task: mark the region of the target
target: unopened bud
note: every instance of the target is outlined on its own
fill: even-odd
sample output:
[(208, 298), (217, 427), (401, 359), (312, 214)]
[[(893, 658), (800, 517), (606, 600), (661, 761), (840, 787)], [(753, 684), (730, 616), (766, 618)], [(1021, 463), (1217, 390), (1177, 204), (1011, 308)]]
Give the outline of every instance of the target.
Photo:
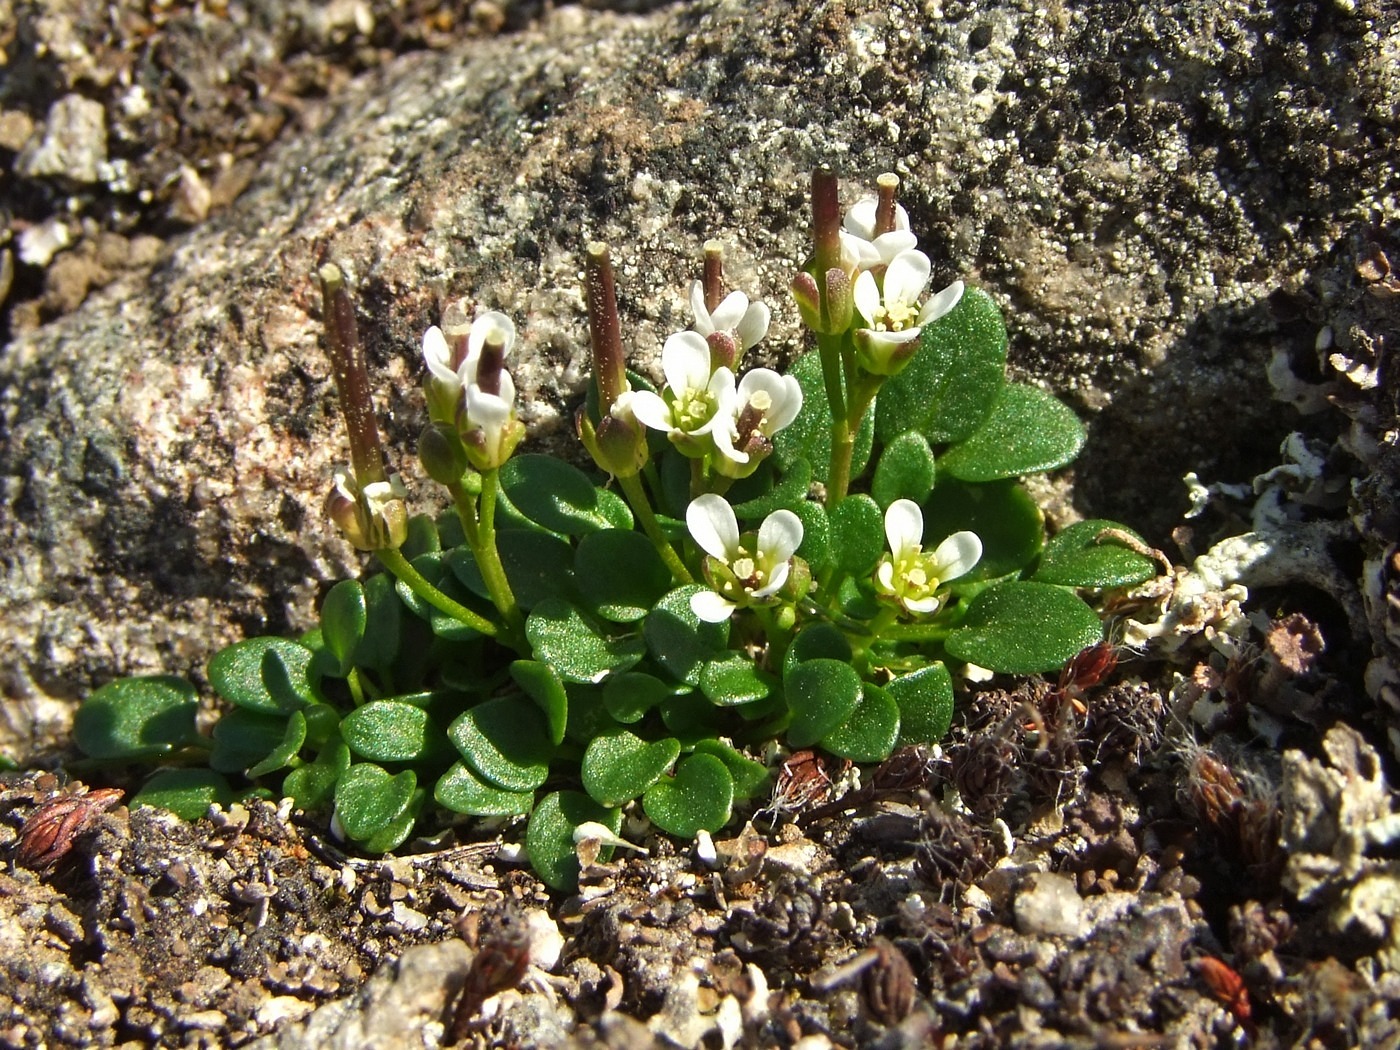
[(358, 549), (369, 551), (400, 547), (406, 541), (408, 529), (408, 514), (404, 499), (405, 491), (399, 475), (392, 475), (388, 480), (371, 482), (361, 488), (356, 480), (346, 472), (338, 471), (326, 504), (327, 513), (348, 541)]
[(467, 455), (455, 428), (439, 421), (426, 427), (420, 436), (418, 446), (419, 459), (429, 477), (440, 484), (447, 486), (459, 485), (468, 466)]

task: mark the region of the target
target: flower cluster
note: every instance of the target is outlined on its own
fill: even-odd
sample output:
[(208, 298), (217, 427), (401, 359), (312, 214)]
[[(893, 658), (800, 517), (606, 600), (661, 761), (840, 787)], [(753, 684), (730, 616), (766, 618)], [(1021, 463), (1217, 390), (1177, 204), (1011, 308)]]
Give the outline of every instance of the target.
[(503, 365), (516, 339), (514, 323), (503, 312), (491, 311), (478, 315), (469, 327), (449, 324), (447, 332), (434, 325), (425, 333), (421, 350), (430, 373), (425, 385), (431, 419), (454, 429), (462, 441), (467, 459), (478, 470), (496, 469), (506, 461), (524, 435), (524, 428), (515, 417), (515, 383)]

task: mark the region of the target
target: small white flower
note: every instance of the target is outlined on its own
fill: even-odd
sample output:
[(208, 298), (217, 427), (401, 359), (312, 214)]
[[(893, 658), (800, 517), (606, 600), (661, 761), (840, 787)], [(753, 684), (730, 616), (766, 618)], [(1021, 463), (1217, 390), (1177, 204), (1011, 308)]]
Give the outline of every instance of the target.
[(982, 544), (974, 532), (961, 531), (945, 539), (931, 555), (922, 552), (923, 519), (920, 507), (912, 500), (900, 499), (893, 502), (886, 511), (884, 521), (890, 553), (882, 557), (875, 574), (875, 586), (880, 595), (896, 602), (907, 612), (916, 615), (934, 613), (942, 603), (936, 592), (942, 585), (969, 572), (981, 558)]
[(782, 375), (770, 369), (760, 368), (751, 370), (740, 379), (733, 404), (726, 407), (724, 425), (715, 428), (713, 435), (716, 446), (724, 458), (735, 464), (748, 465), (756, 454), (761, 461), (771, 450), (771, 439), (778, 432), (790, 424), (799, 414), (803, 401), (800, 383), (793, 377)]
[(444, 406), (456, 406), (464, 390), (476, 381), (482, 350), (494, 334), (503, 347), (502, 358), (508, 356), (515, 340), (515, 327), (508, 316), (498, 311), (488, 311), (478, 316), (471, 325), (465, 346), (451, 344), (442, 330), (437, 326), (430, 327), (423, 336), (423, 356), (434, 382), (438, 397)]
[(667, 432), (673, 443), (684, 445), (687, 439), (700, 438), (710, 434), (732, 416), (732, 407), (736, 396), (734, 374), (727, 366), (711, 371), (709, 347), (704, 337), (692, 330), (672, 334), (663, 346), (662, 363), (667, 384), (662, 396), (649, 391), (636, 391), (628, 402), (634, 417), (647, 427)]
[(930, 278), (931, 266), (928, 256), (916, 250), (907, 250), (896, 255), (886, 268), (882, 283), (878, 281), (869, 269), (857, 275), (853, 291), (855, 307), (867, 324), (857, 329), (856, 340), (862, 364), (875, 374), (892, 374), (900, 369), (915, 349), (909, 345), (919, 338), (922, 326), (943, 317), (960, 301), (964, 288), (960, 280), (932, 297), (920, 308), (918, 302)]
[(757, 301), (751, 303), (745, 293), (738, 291), (731, 292), (712, 312), (706, 307), (703, 282), (694, 281), (690, 290), (690, 303), (695, 320), (693, 330), (705, 338), (712, 347), (718, 341), (722, 342), (725, 360), (734, 361), (738, 355), (754, 346), (766, 336), (771, 318), (771, 311), (764, 303)]
[(478, 452), (483, 462), (499, 465), (510, 453), (502, 448), (514, 418), (516, 391), (510, 372), (502, 369), (499, 375), (499, 394), (485, 393), (475, 382), (467, 387), (465, 400), (466, 420), (464, 431), (469, 439), (469, 446)]
[(857, 256), (857, 267), (862, 270), (889, 265), (898, 254), (917, 248), (917, 238), (910, 230), (910, 224), (906, 210), (900, 205), (895, 205), (895, 229), (877, 236), (875, 232), (878, 198), (872, 195), (857, 201), (848, 211), (843, 221), (843, 240), (850, 239), (850, 246)]
[(768, 603), (787, 582), (791, 569), (792, 558), (803, 538), (803, 527), (796, 515), (789, 510), (776, 510), (762, 521), (753, 550), (744, 544), (733, 509), (721, 496), (706, 493), (692, 501), (687, 508), (686, 521), (691, 535), (708, 556), (705, 573), (714, 590), (701, 591), (692, 596), (691, 609), (702, 621), (718, 623), (726, 621), (736, 608)]

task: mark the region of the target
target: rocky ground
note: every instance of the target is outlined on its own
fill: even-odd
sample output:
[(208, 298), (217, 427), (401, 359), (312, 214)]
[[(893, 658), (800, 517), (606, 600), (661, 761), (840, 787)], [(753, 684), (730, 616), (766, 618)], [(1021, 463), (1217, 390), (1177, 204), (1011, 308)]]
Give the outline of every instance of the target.
[[(1180, 4), (1123, 18), (1121, 4), (799, 3), (766, 10), (722, 3), (168, 3), (0, 0), (0, 320), (0, 464), (4, 467), (0, 754), (22, 763), (0, 793), (0, 1045), (521, 1046), (1400, 1046), (1400, 822), (1393, 789), (1400, 738), (1396, 380), (1385, 356), (1400, 336), (1400, 233), (1395, 156), (1400, 30), (1383, 2)], [(309, 271), (331, 253), (355, 274), (374, 365), (411, 388), (417, 335), (456, 294), (524, 316), (539, 358), (521, 368), (533, 426), (547, 432), (577, 394), (578, 247), (591, 235), (629, 246), (624, 319), (642, 351), (670, 330), (696, 242), (716, 232), (740, 246), (733, 271), (777, 299), (802, 248), (801, 181), (810, 162), (835, 155), (860, 176), (893, 166), (947, 276), (968, 275), (1008, 303), (1015, 369), (1067, 395), (1091, 422), (1090, 450), (1042, 491), (1060, 521), (1082, 512), (1129, 520), (1180, 565), (1175, 587), (1120, 610), (1118, 665), (1100, 682), (996, 682), (964, 697), (951, 739), (907, 763), (878, 799), (785, 776), (771, 805), (695, 850), (640, 831), (649, 853), (589, 866), (579, 895), (551, 897), (505, 849), (519, 829), (466, 830), (387, 860), (343, 856), (315, 822), (261, 803), (191, 823), (119, 804), (132, 780), (72, 771), (64, 736), (75, 699), (112, 676), (161, 669), (198, 676), (207, 654), (238, 635), (301, 627), (327, 583), (356, 565), (314, 517), (335, 451)], [(1234, 483), (1185, 526), (1184, 471)], [(1224, 579), (1218, 542), (1237, 536), (1265, 554)], [(419, 420), (405, 398), (385, 415), (390, 439), (407, 448)]]

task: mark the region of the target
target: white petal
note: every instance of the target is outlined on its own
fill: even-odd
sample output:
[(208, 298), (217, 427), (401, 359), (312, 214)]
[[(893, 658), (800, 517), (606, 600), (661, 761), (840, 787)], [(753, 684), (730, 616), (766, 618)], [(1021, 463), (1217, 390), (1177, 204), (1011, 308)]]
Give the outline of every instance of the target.
[[(471, 423), (488, 431), (496, 431), (508, 421), (512, 410), (512, 402), (501, 396), (486, 393), (474, 384), (467, 388), (466, 403), (467, 417)], [(502, 392), (506, 391), (505, 373), (503, 373)], [(509, 391), (513, 399), (514, 389), (512, 384)]]
[(969, 572), (981, 558), (983, 548), (980, 539), (974, 532), (963, 531), (954, 534), (939, 544), (934, 553), (934, 561), (939, 568), (938, 575), (941, 582), (946, 582), (962, 576)]
[(869, 240), (842, 230), (840, 234), (841, 264), (846, 270), (865, 269), (883, 264), (879, 252)]
[(790, 574), (791, 562), (785, 560), (770, 570), (767, 585), (752, 592), (756, 598), (766, 598), (778, 592), (785, 584)]
[(711, 314), (711, 319), (715, 330), (722, 331), (731, 331), (737, 329), (749, 307), (749, 303), (747, 295), (741, 291), (734, 291), (729, 294), (716, 308)]
[(711, 378), (709, 345), (703, 336), (693, 331), (684, 331), (671, 334), (664, 343), (662, 357), (663, 371), (672, 394), (676, 398), (684, 397), (690, 391), (705, 390)]
[(737, 401), (740, 412), (749, 404), (756, 392), (765, 391), (769, 396), (771, 404), (765, 418), (765, 424), (761, 429), (766, 436), (771, 436), (791, 423), (800, 410), (802, 402), (801, 384), (793, 377), (781, 375), (771, 369), (759, 368), (750, 371), (739, 381), (737, 393)]
[(947, 287), (933, 296), (926, 302), (919, 315), (919, 322), (921, 326), (937, 320), (948, 313), (959, 303), (964, 291), (964, 285), (962, 281), (955, 281)]
[(871, 195), (859, 199), (847, 212), (843, 221), (843, 226), (846, 231), (867, 241), (873, 240), (878, 206), (878, 197)]
[(443, 383), (461, 385), (457, 372), (450, 366), (451, 352), (443, 332), (436, 326), (432, 326), (425, 333), (423, 339), (423, 354), (427, 365), (432, 375)]
[(902, 603), (906, 610), (915, 614), (929, 614), (935, 612), (941, 604), (941, 600), (934, 594), (923, 598), (904, 598)]
[(703, 590), (691, 595), (690, 605), (692, 613), (700, 620), (710, 623), (723, 623), (729, 619), (736, 606), (712, 590)]
[(698, 497), (688, 505), (686, 513), (687, 526), (696, 543), (708, 554), (721, 560), (728, 564), (736, 554), (739, 543), (739, 534), (737, 520), (731, 506), (721, 497), (711, 492)]
[(469, 356), (478, 357), (485, 344), (493, 334), (499, 334), (504, 347), (503, 354), (508, 355), (515, 339), (515, 326), (507, 315), (498, 311), (489, 311), (477, 316), (471, 327), (468, 340)]
[[(705, 392), (715, 405), (714, 412), (704, 424), (686, 432), (695, 437), (718, 432), (726, 427), (737, 436), (735, 421), (738, 409), (738, 404), (733, 371), (722, 365), (711, 375)], [(748, 461), (746, 456), (740, 461)]]
[(882, 304), (880, 291), (873, 274), (866, 269), (858, 275), (854, 283), (852, 293), (855, 307), (861, 316), (869, 322), (878, 315)]
[(889, 559), (882, 559), (876, 569), (876, 579), (878, 587), (885, 593), (894, 593), (894, 565)]
[(630, 399), (628, 405), (636, 419), (647, 427), (665, 432), (672, 430), (674, 421), (672, 412), (668, 404), (656, 393), (649, 391), (636, 391)]
[(896, 560), (922, 543), (923, 522), (921, 509), (918, 504), (911, 500), (902, 498), (895, 501), (887, 508), (884, 518), (885, 530), (890, 550)]
[(922, 294), (931, 274), (931, 263), (925, 254), (916, 250), (900, 252), (889, 264), (884, 279), (884, 300), (886, 304), (915, 302)]
[(917, 237), (906, 229), (892, 231), (882, 234), (873, 241), (874, 247), (883, 262), (887, 264), (902, 252), (912, 250), (917, 247)]
[(881, 357), (880, 349), (886, 347), (891, 348), (898, 347), (921, 336), (921, 328), (913, 327), (897, 331), (879, 331), (872, 329), (859, 329), (863, 334), (862, 338), (866, 339), (870, 345), (873, 356)]
[(771, 312), (768, 306), (761, 302), (752, 302), (735, 330), (743, 349), (750, 349), (764, 338), (768, 332), (771, 318)]
[(691, 284), (689, 298), (691, 308), (695, 321), (693, 328), (699, 334), (707, 336), (714, 332), (716, 328), (710, 313), (705, 303), (703, 282), (696, 280)]
[(760, 557), (769, 559), (773, 562), (788, 562), (802, 542), (804, 531), (800, 520), (792, 511), (781, 509), (770, 513), (761, 524), (758, 536), (758, 549)]
[(737, 464), (746, 464), (750, 458), (747, 452), (738, 451), (733, 442), (737, 437), (737, 427), (731, 417), (718, 414), (696, 434), (708, 433), (715, 447), (723, 457)]

